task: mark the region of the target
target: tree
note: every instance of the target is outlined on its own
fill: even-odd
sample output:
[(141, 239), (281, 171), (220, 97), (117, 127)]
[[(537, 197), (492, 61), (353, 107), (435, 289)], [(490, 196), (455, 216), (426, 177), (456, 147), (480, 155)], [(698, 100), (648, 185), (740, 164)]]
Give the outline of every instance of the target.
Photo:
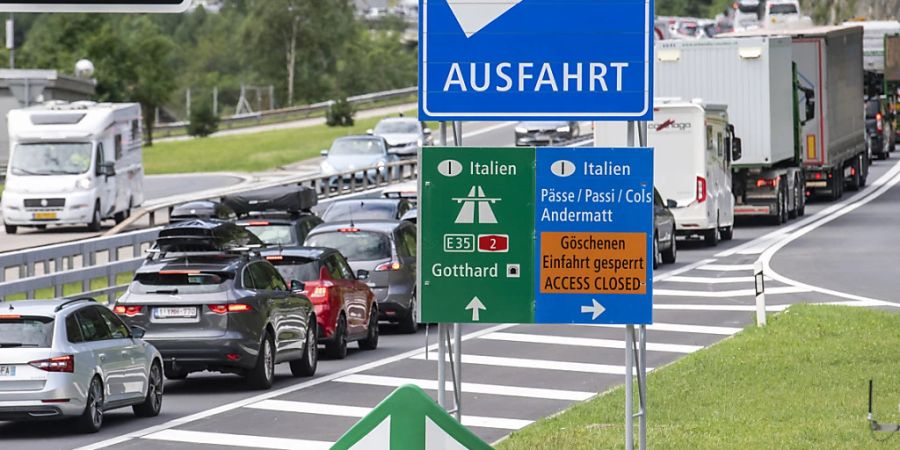
[(208, 102), (204, 101), (192, 109), (187, 131), (190, 136), (201, 137), (206, 137), (214, 133), (218, 130), (219, 118), (213, 111), (212, 107)]
[(139, 102), (142, 106), (145, 129), (145, 140), (148, 146), (152, 146), (153, 138), (153, 129), (155, 125), (155, 112), (166, 100), (175, 86), (175, 71), (170, 62), (174, 48), (173, 42), (162, 34), (158, 26), (144, 16), (137, 17), (129, 24), (123, 24), (132, 30), (127, 36), (126, 43), (129, 47), (130, 77), (127, 90), (131, 100)]

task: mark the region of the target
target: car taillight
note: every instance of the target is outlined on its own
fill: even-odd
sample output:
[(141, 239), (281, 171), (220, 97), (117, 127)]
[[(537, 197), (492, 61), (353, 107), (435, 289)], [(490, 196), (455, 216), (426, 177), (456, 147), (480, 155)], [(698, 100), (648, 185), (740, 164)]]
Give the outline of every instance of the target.
[(883, 130), (883, 116), (880, 112), (876, 114), (876, 127), (878, 132), (882, 132)]
[(817, 180), (821, 180), (822, 178), (822, 174), (821, 172), (817, 172), (816, 174), (815, 172), (815, 179)]
[(387, 262), (379, 265), (375, 267), (375, 271), (396, 271), (401, 269), (403, 267), (399, 261), (390, 261), (392, 262)]
[(705, 178), (698, 176), (696, 182), (696, 201), (699, 203), (705, 202), (707, 198), (707, 182)]
[(757, 188), (767, 187), (772, 188), (777, 188), (780, 180), (777, 177), (773, 179), (767, 179), (761, 178), (757, 180), (756, 184)]
[(249, 223), (248, 221), (248, 226), (266, 226), (270, 225), (270, 222), (266, 221), (250, 221)]
[(74, 357), (71, 355), (66, 355), (48, 359), (33, 361), (29, 362), (29, 365), (38, 369), (48, 372), (55, 372), (74, 373)]
[(280, 255), (269, 255), (271, 256), (266, 256), (265, 259), (269, 261), (283, 261), (284, 257)]
[(124, 315), (127, 317), (134, 317), (142, 312), (143, 306), (137, 305), (118, 305), (114, 307), (114, 312), (118, 315)]
[(322, 298), (327, 297), (328, 293), (328, 289), (327, 287), (323, 287), (319, 286), (321, 287), (316, 287), (309, 295), (311, 299), (314, 298)]
[(253, 311), (251, 305), (240, 303), (236, 303), (234, 304), (212, 304), (207, 306), (213, 313), (220, 314), (233, 313)]
[(339, 228), (337, 231), (341, 233), (355, 233), (361, 231), (357, 228)]

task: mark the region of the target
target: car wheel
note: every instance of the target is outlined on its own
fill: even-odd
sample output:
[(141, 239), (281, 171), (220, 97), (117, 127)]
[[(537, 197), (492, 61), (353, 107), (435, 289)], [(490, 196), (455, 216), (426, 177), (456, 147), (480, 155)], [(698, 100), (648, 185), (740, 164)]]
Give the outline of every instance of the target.
[(418, 306), (418, 302), (416, 294), (416, 291), (413, 291), (411, 301), (410, 307), (406, 316), (400, 321), (399, 325), (401, 333), (413, 334), (418, 331), (417, 312)]
[(671, 264), (676, 262), (677, 256), (677, 248), (675, 230), (672, 230), (671, 238), (670, 247), (662, 253), (662, 258), (664, 263)]
[(85, 409), (81, 416), (77, 420), (78, 427), (82, 432), (89, 433), (96, 433), (101, 429), (103, 422), (103, 414), (104, 396), (102, 383), (98, 377), (94, 377), (91, 381), (88, 392)]
[(338, 320), (337, 326), (335, 329), (334, 335), (331, 341), (327, 343), (325, 348), (326, 354), (330, 359), (344, 359), (347, 354), (347, 326), (345, 314), (341, 314)]
[(88, 225), (88, 231), (92, 232), (96, 232), (100, 231), (101, 227), (102, 220), (100, 212), (100, 206), (98, 201), (95, 207), (92, 218), (92, 220)]
[(291, 372), (294, 377), (309, 377), (315, 375), (317, 369), (318, 357), (318, 336), (316, 320), (314, 316), (309, 319), (307, 330), (307, 339), (303, 357), (298, 360), (294, 360), (290, 361), (290, 366)]
[(275, 360), (273, 339), (267, 332), (262, 340), (255, 367), (248, 372), (248, 382), (254, 388), (263, 390), (268, 389), (272, 386), (274, 379), (274, 362)]
[(10, 225), (4, 224), (6, 234), (11, 235), (16, 234), (18, 229), (19, 228), (15, 225)]
[(653, 246), (653, 261), (652, 268), (655, 269), (661, 264), (661, 255), (659, 247), (659, 238), (657, 233), (654, 233)]
[(372, 306), (370, 313), (367, 334), (366, 338), (358, 342), (359, 348), (365, 350), (373, 350), (377, 349), (379, 338), (378, 313), (378, 309)]
[(143, 403), (133, 406), (134, 414), (139, 417), (154, 417), (158, 416), (162, 405), (164, 385), (163, 378), (163, 374), (159, 364), (154, 362), (149, 372), (147, 394)]
[(165, 378), (171, 380), (182, 380), (186, 379), (189, 373), (186, 371), (166, 368), (164, 371)]
[(720, 231), (721, 239), (725, 241), (729, 241), (733, 239), (733, 226), (728, 226), (730, 227), (724, 227), (720, 229)]
[(709, 247), (714, 247), (718, 245), (719, 239), (720, 229), (717, 221), (717, 225), (712, 229), (705, 232), (704, 239), (705, 245)]

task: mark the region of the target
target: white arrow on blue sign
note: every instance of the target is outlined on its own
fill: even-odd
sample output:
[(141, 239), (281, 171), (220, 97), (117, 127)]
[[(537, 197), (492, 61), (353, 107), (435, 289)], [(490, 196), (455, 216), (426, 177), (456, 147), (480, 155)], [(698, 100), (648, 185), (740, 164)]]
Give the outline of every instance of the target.
[(590, 0), (420, 0), (420, 78), (419, 115), (422, 120), (536, 120), (545, 119), (620, 120), (649, 120), (652, 116), (652, 92), (653, 0), (618, 0), (614, 2)]

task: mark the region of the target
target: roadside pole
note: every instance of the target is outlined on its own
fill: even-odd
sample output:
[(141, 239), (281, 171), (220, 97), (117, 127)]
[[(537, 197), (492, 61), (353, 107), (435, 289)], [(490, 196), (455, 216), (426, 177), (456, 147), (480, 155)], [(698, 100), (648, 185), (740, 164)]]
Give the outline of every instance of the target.
[[(438, 323), (438, 331), (437, 335), (438, 345), (438, 404), (445, 409), (447, 409), (446, 393), (446, 362), (447, 354), (446, 341), (445, 337), (447, 333), (447, 324), (443, 323)], [(439, 144), (442, 148), (447, 146), (447, 123), (442, 121), (439, 126)]]
[(756, 320), (758, 328), (766, 325), (766, 312), (765, 289), (765, 281), (764, 277), (763, 264), (761, 260), (757, 260), (754, 264), (754, 278), (756, 299)]
[[(641, 324), (639, 328), (639, 356), (638, 361), (639, 369), (638, 373), (639, 391), (640, 396), (639, 401), (640, 405), (639, 434), (639, 446), (640, 450), (646, 450), (647, 444), (647, 387), (646, 354), (646, 337), (647, 335), (646, 324)], [(639, 139), (639, 145), (642, 147), (648, 147), (648, 122), (640, 122), (638, 127)]]
[[(454, 385), (455, 415), (457, 421), (461, 422), (462, 410), (461, 386), (462, 380), (462, 363), (461, 359), (462, 355), (461, 324), (455, 323), (453, 326), (453, 338), (454, 342), (451, 350), (451, 355), (454, 359), (454, 364), (452, 365), (454, 369), (453, 377)], [(454, 122), (455, 143), (458, 148), (463, 146), (462, 137), (463, 133), (462, 128), (462, 121)], [(455, 355), (453, 352), (455, 349)]]

